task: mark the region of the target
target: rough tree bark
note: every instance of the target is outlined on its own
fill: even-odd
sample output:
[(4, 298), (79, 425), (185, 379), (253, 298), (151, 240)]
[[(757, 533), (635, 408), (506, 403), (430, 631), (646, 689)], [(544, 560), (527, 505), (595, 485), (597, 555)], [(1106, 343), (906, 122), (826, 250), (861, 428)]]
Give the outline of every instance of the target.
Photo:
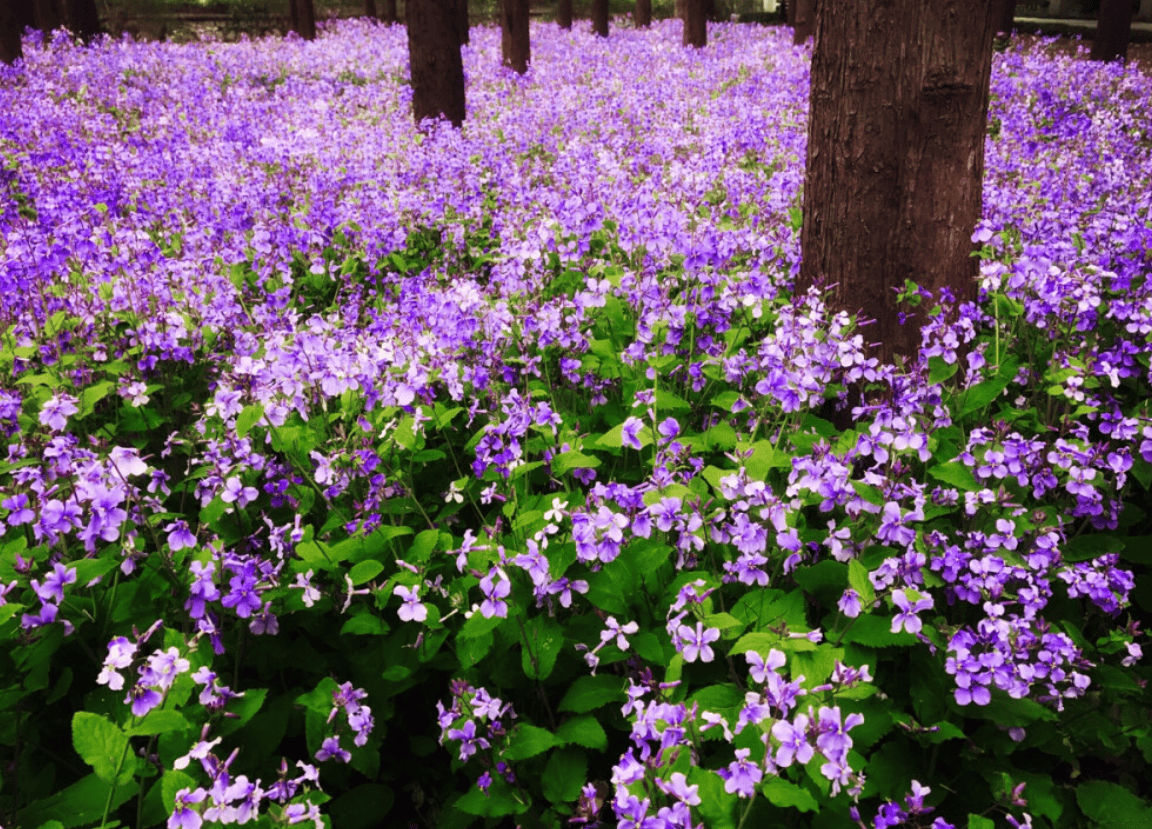
[(504, 65), (510, 68), (523, 75), (527, 70), (530, 59), (529, 17), (529, 0), (502, 0), (501, 5), (502, 55)]
[(384, 10), (383, 19), (385, 22), (390, 24), (398, 22), (397, 4), (397, 0), (384, 0)]
[(60, 0), (33, 0), (34, 16), (34, 27), (39, 29), (47, 35), (66, 24), (66, 10)]
[(682, 43), (686, 47), (690, 46), (703, 49), (707, 42), (707, 22), (705, 0), (686, 0)]
[(637, 28), (646, 28), (650, 26), (652, 18), (652, 0), (636, 0), (634, 15), (634, 23)]
[(454, 0), (455, 4), (457, 29), (461, 45), (470, 44), (470, 23), (468, 5), (467, 0)]
[(1131, 27), (1133, 16), (1133, 5), (1131, 0), (1101, 0), (1097, 24), (1090, 56), (1092, 60), (1102, 61), (1125, 60), (1131, 35)]
[(365, 16), (371, 19), (376, 19), (378, 15), (378, 12), (375, 0), (365, 0)]
[(813, 34), (815, 29), (816, 9), (816, 0), (791, 0), (790, 6), (793, 10), (793, 21), (794, 45), (803, 45)]
[(608, 38), (609, 30), (609, 15), (608, 0), (592, 0), (591, 7), (591, 17), (593, 33), (598, 36)]
[(675, 0), (675, 16), (677, 19), (684, 20), (686, 13), (686, 5), (689, 0)]
[(556, 14), (556, 21), (559, 27), (565, 29), (571, 29), (573, 18), (573, 0), (558, 0)]
[(292, 16), (292, 29), (302, 38), (310, 41), (316, 38), (315, 10), (313, 0), (290, 0)]
[(417, 123), (429, 118), (443, 117), (459, 128), (465, 117), (465, 98), (464, 79), (457, 19), (455, 14), (445, 14), (440, 0), (407, 0), (406, 17), (413, 103), (413, 114)]
[[(875, 321), (863, 330), (866, 342), (877, 345), (874, 355), (888, 361), (899, 355), (915, 359), (931, 302), (914, 309), (898, 306), (896, 294), (909, 279), (935, 294), (946, 287), (959, 302), (976, 297), (977, 260), (971, 256), (973, 228), (980, 215), (991, 58), (998, 0), (859, 0), (849, 4), (819, 4), (813, 57), (802, 236), (803, 259), (797, 290), (823, 283), (829, 304)], [(910, 314), (907, 324), (899, 323), (902, 309)]]

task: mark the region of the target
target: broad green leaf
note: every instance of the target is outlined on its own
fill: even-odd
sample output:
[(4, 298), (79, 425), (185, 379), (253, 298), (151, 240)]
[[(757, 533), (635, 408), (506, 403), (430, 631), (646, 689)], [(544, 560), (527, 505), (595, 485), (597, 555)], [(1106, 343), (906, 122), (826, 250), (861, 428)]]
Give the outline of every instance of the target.
[(955, 375), (959, 367), (958, 362), (948, 363), (940, 356), (934, 356), (929, 358), (929, 376), (928, 380), (929, 384), (937, 384), (942, 383)]
[(955, 461), (932, 466), (927, 470), (928, 474), (937, 480), (962, 491), (977, 491), (982, 488), (975, 478), (970, 469), (962, 463)]
[(101, 715), (81, 711), (74, 714), (72, 722), (72, 736), (74, 749), (93, 770), (100, 780), (110, 784), (114, 782), (121, 784), (130, 781), (136, 769), (136, 757), (131, 754), (128, 737), (120, 727)]
[(268, 689), (262, 688), (246, 690), (240, 699), (229, 701), (227, 711), (235, 716), (220, 720), (214, 729), (216, 735), (221, 736), (234, 732), (248, 723), (261, 708), (268, 693)]
[(568, 451), (555, 456), (552, 461), (552, 470), (557, 476), (576, 468), (594, 468), (600, 466), (600, 460), (594, 456), (588, 455), (578, 451)]
[(101, 818), (106, 807), (110, 805), (113, 815), (121, 805), (138, 794), (139, 786), (135, 780), (130, 779), (114, 787), (92, 773), (51, 796), (34, 803), (21, 812), (21, 825), (39, 827), (52, 820), (60, 821), (66, 829), (84, 826), (98, 822)]
[(371, 580), (381, 573), (384, 569), (384, 565), (380, 561), (373, 559), (369, 559), (360, 562), (352, 567), (349, 573), (349, 577), (354, 585), (361, 585)]
[(550, 801), (554, 803), (569, 802), (577, 799), (586, 781), (587, 773), (587, 764), (584, 750), (573, 747), (568, 747), (552, 754), (545, 769), (542, 780), (543, 795)]
[(579, 715), (563, 723), (556, 731), (556, 737), (566, 743), (575, 744), (591, 749), (601, 751), (607, 748), (607, 735), (597, 719), (590, 715)]
[(383, 825), (382, 819), (389, 813), (395, 799), (395, 794), (389, 786), (381, 783), (364, 783), (349, 790), (324, 807), (325, 813), (331, 816), (333, 826), (343, 829), (366, 829)]
[(517, 728), (508, 747), (503, 753), (504, 759), (511, 761), (519, 761), (535, 756), (563, 743), (564, 741), (547, 729), (521, 723)]
[(761, 790), (769, 802), (779, 807), (796, 809), (802, 812), (812, 811), (816, 813), (819, 809), (818, 803), (809, 791), (780, 777), (773, 777), (761, 786)]
[(184, 772), (177, 770), (170, 770), (165, 772), (161, 782), (161, 797), (166, 813), (170, 814), (173, 810), (176, 793), (183, 789), (194, 789), (198, 786), (196, 780)]
[(248, 406), (243, 409), (237, 417), (235, 430), (238, 437), (246, 437), (251, 430), (253, 426), (257, 424), (263, 416), (264, 412), (263, 404), (257, 403)]
[(191, 723), (178, 711), (156, 709), (148, 713), (142, 721), (127, 729), (128, 736), (156, 735), (173, 731), (178, 731), (191, 727)]
[(870, 608), (875, 599), (874, 589), (869, 576), (869, 571), (858, 559), (852, 559), (848, 566), (848, 576), (849, 584), (858, 594), (865, 609)]
[(522, 666), (526, 676), (532, 679), (546, 679), (551, 674), (564, 643), (564, 630), (557, 622), (546, 616), (537, 616), (525, 622), (523, 634), (527, 643), (522, 642)]
[(989, 818), (969, 813), (967, 825), (968, 829), (995, 829), (995, 822)]
[(1098, 780), (1082, 784), (1076, 788), (1076, 798), (1081, 810), (1104, 829), (1152, 829), (1152, 810), (1147, 802), (1119, 784)]
[(608, 675), (582, 676), (577, 678), (560, 702), (557, 710), (578, 713), (588, 712), (611, 702), (623, 702), (626, 697), (623, 687), (623, 681), (620, 677)]

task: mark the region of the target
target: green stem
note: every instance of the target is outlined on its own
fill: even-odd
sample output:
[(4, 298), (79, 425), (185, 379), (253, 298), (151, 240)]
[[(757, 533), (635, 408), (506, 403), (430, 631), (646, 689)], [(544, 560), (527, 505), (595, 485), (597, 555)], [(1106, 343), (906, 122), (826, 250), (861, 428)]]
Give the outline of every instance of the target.
[[(126, 743), (119, 759), (104, 808), (100, 825), (101, 829), (107, 825), (109, 816), (118, 786), (120, 773), (131, 746), (130, 738)], [(130, 722), (134, 723), (136, 718), (134, 716)]]

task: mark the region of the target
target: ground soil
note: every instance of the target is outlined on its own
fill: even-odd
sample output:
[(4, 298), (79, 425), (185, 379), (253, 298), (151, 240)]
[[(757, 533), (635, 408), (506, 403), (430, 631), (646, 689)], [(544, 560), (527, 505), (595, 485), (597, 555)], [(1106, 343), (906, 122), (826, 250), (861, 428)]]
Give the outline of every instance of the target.
[[(1041, 48), (1051, 54), (1075, 55), (1087, 60), (1092, 40), (1067, 37), (1063, 37), (1049, 43), (1044, 42), (1050, 39), (1039, 37), (1035, 35), (1018, 34), (1013, 38), (1013, 42), (1023, 41), (1027, 48)], [(1128, 48), (1128, 63), (1138, 66), (1143, 73), (1152, 74), (1152, 43), (1131, 43)]]

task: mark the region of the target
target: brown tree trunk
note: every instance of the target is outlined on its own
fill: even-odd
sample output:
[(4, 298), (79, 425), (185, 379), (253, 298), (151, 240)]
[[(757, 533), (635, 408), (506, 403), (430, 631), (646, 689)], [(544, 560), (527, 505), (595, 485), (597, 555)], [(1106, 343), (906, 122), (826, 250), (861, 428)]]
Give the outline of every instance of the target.
[(794, 45), (803, 45), (813, 34), (815, 29), (816, 9), (816, 0), (791, 0), (790, 7), (794, 8), (793, 19)]
[(1014, 20), (1016, 5), (1016, 0), (1001, 0), (1000, 14), (997, 29), (997, 36), (1010, 37), (1014, 27)]
[(571, 29), (573, 18), (573, 0), (558, 0), (556, 12), (556, 21), (559, 27), (565, 29)]
[(461, 45), (470, 43), (470, 24), (468, 6), (467, 0), (454, 0), (455, 5), (457, 31)]
[(67, 21), (72, 34), (77, 36), (86, 42), (90, 41), (102, 32), (96, 0), (67, 0)]
[(384, 0), (384, 11), (383, 18), (384, 22), (391, 24), (398, 22), (397, 4), (397, 0)]
[(47, 35), (65, 24), (65, 15), (66, 11), (59, 0), (33, 0), (35, 26)]
[(646, 28), (650, 26), (652, 18), (652, 4), (651, 0), (636, 0), (634, 15), (634, 23), (637, 28)]
[(288, 0), (289, 24), (289, 31), (294, 32), (299, 32), (299, 15), (298, 11), (297, 0)]
[(26, 10), (21, 9), (18, 4), (9, 0), (0, 0), (0, 63), (10, 64), (23, 57), (22, 44), (22, 36), (26, 21)]
[(291, 30), (297, 33), (302, 38), (306, 40), (315, 40), (316, 34), (315, 13), (313, 0), (290, 0)]
[(501, 0), (501, 20), (503, 64), (521, 74), (527, 71), (530, 55), (529, 22), (529, 0)]
[(795, 28), (796, 16), (796, 0), (785, 0), (784, 9), (784, 15), (786, 24), (791, 27)]
[(591, 17), (593, 33), (598, 36), (608, 38), (609, 30), (609, 17), (608, 0), (592, 0), (591, 7)]
[(406, 16), (414, 117), (418, 124), (428, 118), (443, 117), (459, 128), (465, 117), (465, 89), (457, 17), (453, 14), (445, 14), (440, 0), (407, 0)]
[(675, 16), (677, 19), (684, 20), (686, 15), (686, 7), (688, 0), (675, 0)]
[[(934, 293), (947, 288), (959, 303), (976, 297), (977, 260), (972, 257), (971, 233), (980, 213), (992, 45), (997, 23), (997, 0), (859, 0), (848, 4), (819, 3), (813, 56), (802, 235), (803, 257), (797, 291), (822, 283), (828, 303), (876, 322), (862, 330), (866, 341), (877, 345), (874, 355), (889, 362), (898, 355), (915, 359), (932, 302), (913, 308), (897, 305), (896, 294), (910, 280)], [(905, 325), (900, 324), (901, 310), (910, 315)]]
[(1102, 61), (1125, 60), (1130, 39), (1133, 14), (1133, 5), (1131, 0), (1101, 0), (1097, 24), (1090, 56), (1092, 60)]
[(378, 14), (377, 8), (375, 0), (365, 0), (365, 16), (371, 19), (377, 19)]
[(682, 42), (685, 47), (690, 46), (703, 49), (707, 42), (707, 25), (705, 0), (686, 0), (685, 7), (685, 13)]

